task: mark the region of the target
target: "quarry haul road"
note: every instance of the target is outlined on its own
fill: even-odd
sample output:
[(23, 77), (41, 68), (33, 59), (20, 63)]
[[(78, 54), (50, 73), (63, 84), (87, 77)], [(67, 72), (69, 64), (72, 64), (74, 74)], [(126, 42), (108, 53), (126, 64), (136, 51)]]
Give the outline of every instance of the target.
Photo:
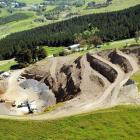
[(138, 69), (138, 64), (137, 64), (135, 59), (130, 56), (129, 56), (118, 50), (117, 49), (117, 53), (123, 57), (126, 58), (126, 59), (130, 64), (131, 65), (133, 70), (127, 74), (126, 74), (125, 78), (126, 77), (123, 81), (120, 82), (114, 90), (112, 94), (111, 103), (112, 105), (116, 105), (115, 102), (119, 93), (119, 92), (121, 88), (129, 79), (134, 73), (138, 71), (139, 67)]
[(101, 109), (111, 107), (117, 105), (117, 104), (116, 100), (120, 90), (123, 85), (127, 82), (131, 75), (135, 73), (138, 69), (138, 66), (136, 62), (132, 57), (125, 54), (120, 51), (117, 51), (118, 54), (126, 58), (131, 65), (133, 69), (132, 71), (126, 74), (123, 71), (118, 65), (113, 64), (110, 62), (99, 56), (95, 54), (93, 54), (94, 57), (107, 64), (117, 71), (118, 74), (116, 80), (105, 90), (103, 95), (95, 101), (93, 102), (89, 102), (87, 101), (86, 103), (82, 104), (76, 108), (76, 107), (72, 109), (69, 110), (68, 108), (57, 111), (52, 112), (48, 113), (41, 114), (39, 115), (34, 115), (24, 116), (18, 117), (20, 116), (14, 116), (0, 115), (0, 118), (10, 119), (25, 120), (51, 120), (69, 116), (76, 115), (80, 114), (85, 113), (99, 109)]

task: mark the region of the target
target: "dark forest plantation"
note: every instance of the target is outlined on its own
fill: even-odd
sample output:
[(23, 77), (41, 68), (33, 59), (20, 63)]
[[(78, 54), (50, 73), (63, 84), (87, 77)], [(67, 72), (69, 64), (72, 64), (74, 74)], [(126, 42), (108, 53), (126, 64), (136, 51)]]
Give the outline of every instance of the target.
[(74, 42), (74, 35), (77, 33), (84, 32), (82, 31), (86, 30), (91, 27), (97, 27), (100, 31), (96, 34), (105, 42), (120, 40), (125, 39), (132, 38), (135, 36), (135, 32), (140, 28), (140, 5), (134, 7), (120, 11), (116, 12), (104, 13), (98, 14), (94, 14), (78, 17), (52, 24), (25, 31), (20, 32), (9, 35), (3, 39), (0, 40), (1, 58), (5, 58), (5, 59), (14, 57), (14, 53), (15, 55), (17, 51), (18, 50), (22, 48), (32, 48), (39, 45), (58, 46), (65, 46), (72, 45)]
[(0, 140), (140, 140), (140, 45), (140, 0), (0, 0)]

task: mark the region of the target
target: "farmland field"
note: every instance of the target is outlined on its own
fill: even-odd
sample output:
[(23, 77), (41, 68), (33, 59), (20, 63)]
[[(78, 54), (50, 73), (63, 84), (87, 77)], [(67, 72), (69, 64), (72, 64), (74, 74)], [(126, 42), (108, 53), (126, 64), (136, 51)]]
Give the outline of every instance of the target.
[(43, 2), (43, 0), (16, 0), (19, 2), (23, 2), (27, 4), (35, 4)]
[(21, 20), (23, 20), (29, 18), (29, 15), (27, 15), (23, 13), (16, 13), (18, 14), (14, 14), (6, 17), (1, 17), (0, 20), (0, 25), (9, 24), (7, 23), (13, 22), (17, 22)]
[[(96, 9), (87, 9), (87, 4), (83, 6), (79, 7), (71, 6), (69, 10), (64, 11), (60, 12), (59, 19), (57, 20), (48, 20), (44, 22), (34, 22), (34, 20), (42, 17), (42, 15), (36, 15), (36, 12), (32, 11), (32, 12), (27, 10), (19, 9), (14, 10), (13, 13), (23, 13), (30, 14), (32, 13), (32, 16), (28, 19), (21, 20), (17, 22), (12, 22), (9, 24), (1, 25), (0, 28), (0, 38), (2, 38), (11, 33), (17, 32), (33, 28), (40, 26), (49, 24), (53, 22), (57, 22), (59, 21), (69, 19), (64, 17), (66, 16), (64, 15), (68, 15), (70, 13), (76, 13), (79, 15), (83, 15), (87, 14), (98, 13), (114, 11), (120, 10), (140, 4), (140, 1), (138, 0), (113, 0), (112, 4), (107, 7), (100, 8)], [(27, 5), (38, 3), (42, 2), (44, 0), (30, 0), (32, 1), (26, 0), (17, 0), (19, 1), (27, 3)], [(9, 16), (10, 12), (9, 14), (6, 9), (0, 9), (1, 10), (0, 17), (5, 17)], [(44, 14), (45, 14), (51, 10), (53, 10), (53, 9), (58, 6), (53, 5), (55, 6), (48, 5)], [(95, 0), (97, 3), (102, 2), (104, 1), (102, 0)], [(86, 3), (91, 1), (93, 0), (86, 0)]]

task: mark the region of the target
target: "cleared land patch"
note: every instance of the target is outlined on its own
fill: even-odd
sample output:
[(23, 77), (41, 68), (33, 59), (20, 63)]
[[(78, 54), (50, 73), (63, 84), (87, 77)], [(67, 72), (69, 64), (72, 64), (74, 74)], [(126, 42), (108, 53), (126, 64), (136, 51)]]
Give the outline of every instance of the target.
[(48, 47), (46, 46), (44, 47), (48, 55), (58, 54), (59, 53), (63, 51), (64, 51), (64, 47)]

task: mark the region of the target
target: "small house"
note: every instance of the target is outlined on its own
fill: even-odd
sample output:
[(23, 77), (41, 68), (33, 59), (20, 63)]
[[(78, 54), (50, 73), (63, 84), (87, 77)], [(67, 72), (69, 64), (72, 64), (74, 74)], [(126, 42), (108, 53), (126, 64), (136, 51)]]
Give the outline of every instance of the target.
[(69, 45), (68, 49), (74, 51), (75, 51), (80, 48), (80, 44), (75, 44), (70, 46)]

